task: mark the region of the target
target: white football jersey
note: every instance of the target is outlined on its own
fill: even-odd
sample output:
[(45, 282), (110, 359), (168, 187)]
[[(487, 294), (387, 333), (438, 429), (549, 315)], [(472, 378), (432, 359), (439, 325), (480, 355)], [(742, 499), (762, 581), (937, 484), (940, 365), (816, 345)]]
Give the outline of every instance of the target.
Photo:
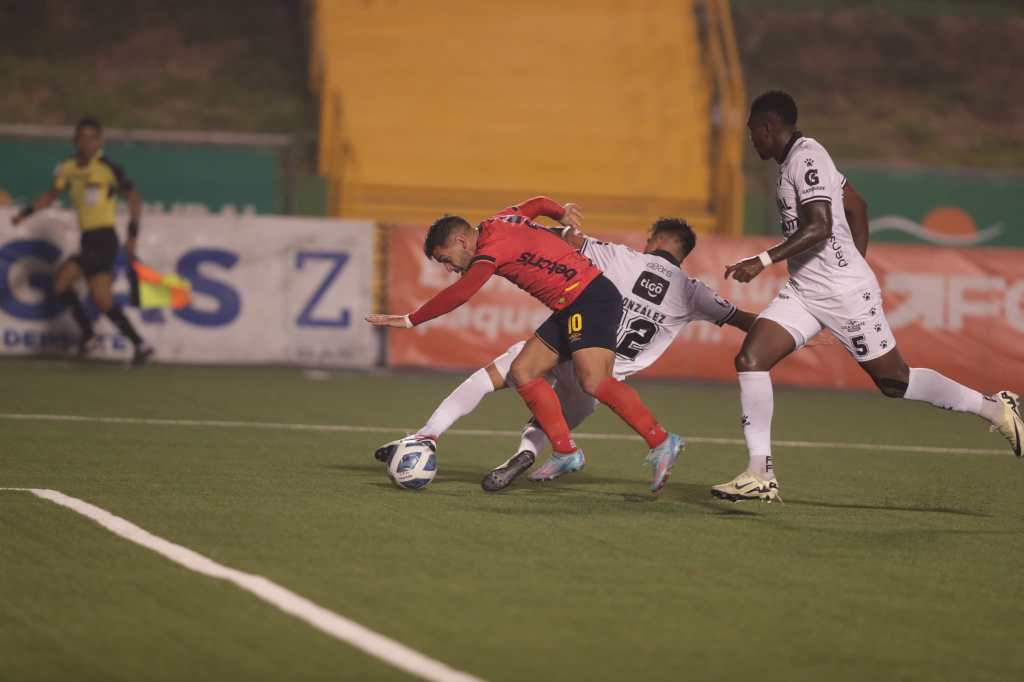
[(681, 268), (663, 256), (638, 252), (623, 245), (587, 239), (580, 250), (613, 282), (623, 298), (623, 314), (618, 328), (615, 367), (615, 375), (620, 378), (633, 374), (647, 367), (660, 357), (680, 331), (692, 321), (702, 320), (721, 325), (732, 316), (736, 308), (699, 280), (689, 278)]
[(833, 297), (846, 292), (878, 287), (877, 279), (865, 260), (857, 250), (845, 214), (843, 202), (843, 188), (846, 181), (823, 146), (812, 138), (798, 137), (778, 170), (777, 199), (783, 235), (788, 238), (798, 229), (798, 206), (813, 201), (826, 201), (830, 203), (833, 223), (832, 236), (823, 243), (788, 260), (790, 280), (794, 288), (804, 297), (816, 299)]

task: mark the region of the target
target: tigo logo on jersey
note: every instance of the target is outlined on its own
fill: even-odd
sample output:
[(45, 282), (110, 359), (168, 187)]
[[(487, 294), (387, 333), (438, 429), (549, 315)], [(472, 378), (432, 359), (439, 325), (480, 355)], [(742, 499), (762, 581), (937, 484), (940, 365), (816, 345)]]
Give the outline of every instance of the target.
[(669, 285), (668, 281), (658, 276), (648, 272), (643, 272), (636, 281), (631, 292), (656, 305), (661, 304), (665, 297)]

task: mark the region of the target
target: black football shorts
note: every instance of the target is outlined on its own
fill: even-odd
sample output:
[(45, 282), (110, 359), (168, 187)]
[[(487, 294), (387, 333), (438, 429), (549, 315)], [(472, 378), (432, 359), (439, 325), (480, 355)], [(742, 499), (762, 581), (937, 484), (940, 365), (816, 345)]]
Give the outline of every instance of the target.
[(119, 248), (118, 238), (112, 226), (82, 231), (81, 239), (80, 252), (72, 257), (80, 266), (86, 278), (106, 272), (112, 272)]
[(567, 359), (576, 351), (594, 347), (605, 348), (612, 351), (616, 348), (617, 332), (622, 314), (622, 296), (612, 282), (601, 274), (587, 286), (577, 299), (560, 311), (553, 313), (536, 331), (536, 336), (563, 359)]

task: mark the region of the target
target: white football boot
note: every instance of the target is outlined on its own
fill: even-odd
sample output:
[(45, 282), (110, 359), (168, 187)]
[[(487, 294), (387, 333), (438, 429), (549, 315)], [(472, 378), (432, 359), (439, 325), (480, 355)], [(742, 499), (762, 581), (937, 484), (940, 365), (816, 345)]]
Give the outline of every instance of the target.
[(779, 486), (775, 477), (765, 480), (745, 471), (727, 483), (712, 486), (711, 491), (712, 496), (721, 499), (736, 502), (748, 500), (760, 500), (770, 503), (775, 501), (782, 502), (782, 498), (779, 495)]
[(999, 432), (1008, 440), (1015, 455), (1021, 458), (1022, 454), (1022, 440), (1024, 440), (1024, 418), (1022, 418), (1022, 406), (1020, 396), (1007, 390), (997, 392), (993, 397), (1003, 403), (1004, 412), (1001, 422), (991, 425), (990, 430)]

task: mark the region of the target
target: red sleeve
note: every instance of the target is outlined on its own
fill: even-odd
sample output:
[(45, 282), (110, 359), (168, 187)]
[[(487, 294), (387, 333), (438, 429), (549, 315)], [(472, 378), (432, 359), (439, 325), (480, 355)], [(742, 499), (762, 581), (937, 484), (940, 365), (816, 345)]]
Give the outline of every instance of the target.
[(483, 285), (495, 271), (495, 262), (484, 260), (478, 260), (472, 264), (465, 274), (456, 282), (440, 292), (409, 315), (410, 322), (415, 326), (445, 314), (459, 307), (471, 298)]
[(522, 215), (531, 220), (538, 216), (542, 216), (550, 218), (554, 220), (561, 220), (564, 216), (564, 210), (562, 206), (548, 197), (540, 196), (530, 199), (514, 207), (512, 207), (503, 213), (510, 212)]

